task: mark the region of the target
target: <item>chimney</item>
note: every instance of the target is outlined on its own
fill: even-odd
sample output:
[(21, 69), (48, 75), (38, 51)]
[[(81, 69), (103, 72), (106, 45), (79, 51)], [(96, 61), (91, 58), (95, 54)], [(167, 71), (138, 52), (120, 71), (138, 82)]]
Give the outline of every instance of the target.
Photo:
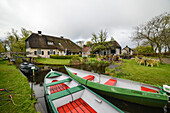
[(38, 31), (38, 34), (41, 34), (42, 32), (43, 31)]
[(60, 38), (65, 38), (62, 36), (60, 36)]

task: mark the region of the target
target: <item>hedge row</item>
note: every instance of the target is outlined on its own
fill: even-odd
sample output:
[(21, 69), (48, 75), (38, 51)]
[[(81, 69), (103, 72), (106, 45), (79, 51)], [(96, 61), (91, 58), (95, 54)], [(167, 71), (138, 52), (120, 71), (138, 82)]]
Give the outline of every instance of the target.
[(79, 55), (66, 55), (64, 56), (60, 55), (62, 56), (56, 55), (50, 55), (50, 58), (57, 59), (70, 59), (74, 57), (79, 57)]
[[(139, 56), (140, 55), (149, 56), (153, 57), (157, 57), (158, 55), (158, 53), (138, 53)], [(161, 53), (163, 57), (164, 56), (170, 56), (170, 53)], [(137, 53), (133, 53), (133, 56), (136, 56), (137, 54)]]

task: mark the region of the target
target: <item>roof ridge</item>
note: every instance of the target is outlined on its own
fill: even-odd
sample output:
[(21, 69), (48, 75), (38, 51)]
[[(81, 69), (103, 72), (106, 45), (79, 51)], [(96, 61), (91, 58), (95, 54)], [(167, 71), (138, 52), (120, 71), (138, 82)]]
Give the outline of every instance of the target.
[[(71, 40), (67, 38), (56, 37), (58, 36), (46, 35), (42, 34), (40, 35), (45, 36), (57, 38), (65, 40)], [(31, 33), (34, 34), (38, 35), (38, 33)]]

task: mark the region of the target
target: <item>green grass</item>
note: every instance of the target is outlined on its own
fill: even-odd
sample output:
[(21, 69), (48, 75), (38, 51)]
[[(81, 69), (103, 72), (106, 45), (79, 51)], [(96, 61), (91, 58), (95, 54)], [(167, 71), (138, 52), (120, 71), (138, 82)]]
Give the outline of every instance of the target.
[[(37, 61), (37, 62), (45, 64), (49, 64), (62, 65), (69, 65), (70, 63), (70, 59), (59, 59), (45, 58), (39, 58), (35, 60)], [(88, 58), (88, 60), (94, 60), (97, 58)], [(84, 58), (82, 57), (78, 57), (82, 60)]]
[(143, 65), (139, 65), (135, 62), (134, 58), (133, 60), (124, 60), (125, 62), (121, 68), (125, 74), (124, 76), (118, 76), (121, 78), (128, 79), (136, 81), (145, 83), (154, 85), (158, 85), (162, 86), (164, 84), (170, 85), (170, 64), (160, 64), (158, 68), (157, 66), (151, 67), (150, 66), (148, 67)]
[(70, 61), (70, 59), (59, 59), (45, 58), (40, 58), (35, 60), (37, 61), (37, 62), (45, 64), (49, 64), (62, 65), (68, 65)]
[[(36, 112), (34, 106), (35, 99), (31, 101), (31, 90), (30, 88), (26, 77), (22, 75), (21, 74), (18, 70), (14, 65), (8, 65), (8, 61), (2, 61), (1, 59), (0, 64), (0, 89), (3, 88), (4, 88), (8, 90), (12, 90), (11, 92), (12, 98), (14, 102), (17, 105), (13, 105), (11, 101), (8, 101), (0, 100), (0, 112), (3, 113), (32, 113)], [(10, 94), (8, 92), (4, 91), (0, 91), (0, 95), (1, 99), (10, 99), (9, 96)]]

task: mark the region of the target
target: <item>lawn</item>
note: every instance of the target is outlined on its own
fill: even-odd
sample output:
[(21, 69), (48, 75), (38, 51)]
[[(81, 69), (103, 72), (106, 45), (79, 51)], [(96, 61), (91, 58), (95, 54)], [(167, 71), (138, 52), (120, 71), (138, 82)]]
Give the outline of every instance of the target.
[(164, 84), (170, 85), (170, 64), (160, 64), (160, 65), (158, 68), (157, 66), (151, 67), (149, 65), (149, 67), (142, 65), (138, 65), (134, 59), (130, 60), (125, 60), (125, 64), (124, 62), (121, 68), (122, 69), (124, 73), (127, 73), (123, 76), (118, 76), (121, 78), (128, 79), (136, 81), (145, 83), (154, 85), (158, 85), (162, 86)]
[(70, 61), (70, 59), (59, 59), (45, 58), (40, 58), (35, 60), (39, 63), (45, 64), (49, 64), (62, 65), (68, 65)]
[[(22, 75), (14, 65), (8, 65), (8, 61), (4, 61), (0, 60), (0, 89), (4, 88), (8, 90), (12, 90), (9, 93), (5, 91), (0, 91), (0, 112), (3, 113), (32, 113), (36, 112), (34, 106), (35, 99), (33, 100), (29, 99), (31, 98), (31, 90), (30, 88), (26, 77)], [(14, 104), (10, 101), (2, 100), (5, 99), (10, 99), (9, 96), (10, 95), (12, 95), (12, 98), (14, 102)]]
[[(59, 59), (45, 58), (39, 58), (35, 60), (38, 62), (44, 64), (49, 64), (62, 65), (69, 65), (70, 63), (70, 59)], [(94, 60), (97, 58), (88, 58), (88, 60)], [(78, 57), (82, 60), (84, 58), (82, 57)]]

